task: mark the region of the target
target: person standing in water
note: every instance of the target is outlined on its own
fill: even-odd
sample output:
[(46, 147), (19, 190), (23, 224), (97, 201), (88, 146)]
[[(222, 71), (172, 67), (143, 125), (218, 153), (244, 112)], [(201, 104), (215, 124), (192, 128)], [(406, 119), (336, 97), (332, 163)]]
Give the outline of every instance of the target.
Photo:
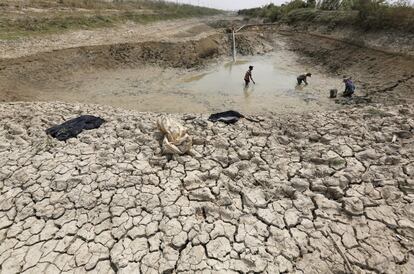
[(248, 87), (250, 82), (250, 79), (255, 85), (255, 82), (252, 77), (252, 74), (253, 66), (249, 66), (249, 70), (246, 73), (244, 79), (245, 83), (245, 87)]
[(305, 74), (299, 75), (297, 78), (297, 82), (298, 86), (302, 84), (302, 82), (304, 82), (306, 86), (307, 84), (308, 86), (307, 77), (311, 77), (312, 75), (311, 73), (307, 73)]

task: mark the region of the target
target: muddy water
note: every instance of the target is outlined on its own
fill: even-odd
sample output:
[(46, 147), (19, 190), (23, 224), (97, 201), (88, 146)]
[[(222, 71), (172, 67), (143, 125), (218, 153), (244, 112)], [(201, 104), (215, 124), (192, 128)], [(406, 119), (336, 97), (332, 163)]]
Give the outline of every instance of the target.
[[(138, 69), (125, 69), (75, 75), (55, 85), (50, 85), (37, 95), (42, 100), (55, 100), (104, 104), (141, 111), (182, 112), (192, 112), (205, 113), (233, 109), (247, 113), (276, 112), (299, 112), (318, 109), (326, 109), (335, 107), (333, 102), (328, 99), (328, 92), (330, 88), (340, 88), (341, 84), (339, 80), (320, 75), (315, 69), (304, 67), (297, 63), (294, 55), (290, 52), (282, 51), (269, 55), (243, 58), (234, 63), (229, 60), (217, 63), (201, 71), (193, 71), (161, 68), (154, 66), (148, 66)], [(314, 74), (309, 81), (310, 85), (300, 87), (296, 86), (296, 76), (309, 70)], [(243, 77), (249, 65), (254, 65), (253, 78), (257, 81), (255, 85), (251, 84), (248, 88), (244, 87)]]
[[(337, 79), (330, 79), (325, 76), (315, 74), (308, 82), (312, 85), (304, 86), (297, 86), (297, 75), (305, 72), (304, 67), (301, 71), (297, 64), (292, 65), (291, 56), (273, 54), (271, 55), (240, 59), (236, 63), (230, 62), (220, 65), (208, 72), (203, 73), (185, 78), (180, 86), (184, 90), (188, 90), (197, 95), (197, 97), (202, 98), (207, 102), (213, 102), (215, 107), (219, 107), (220, 101), (222, 107), (241, 109), (246, 112), (264, 112), (272, 111), (277, 112), (309, 110), (319, 108), (329, 108), (331, 103), (327, 96), (328, 87), (336, 87), (338, 83)], [(256, 84), (251, 83), (249, 87), (245, 87), (243, 79), (249, 65), (254, 65), (253, 76)]]

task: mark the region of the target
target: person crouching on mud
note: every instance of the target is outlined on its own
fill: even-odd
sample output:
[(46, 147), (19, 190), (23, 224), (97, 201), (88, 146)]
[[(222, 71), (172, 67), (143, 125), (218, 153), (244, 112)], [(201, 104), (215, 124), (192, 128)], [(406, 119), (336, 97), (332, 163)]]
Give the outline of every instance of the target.
[(345, 90), (343, 94), (343, 97), (352, 97), (355, 91), (355, 86), (352, 80), (352, 78), (346, 78), (346, 76), (343, 80), (343, 81), (345, 85)]
[(248, 85), (249, 87), (250, 79), (255, 85), (255, 82), (252, 77), (252, 74), (253, 66), (249, 66), (249, 70), (246, 73), (244, 79), (246, 88)]
[(308, 86), (307, 77), (311, 77), (312, 75), (311, 73), (307, 73), (305, 74), (299, 75), (297, 78), (297, 80), (298, 86), (302, 84), (302, 82), (304, 82), (306, 86), (307, 84)]

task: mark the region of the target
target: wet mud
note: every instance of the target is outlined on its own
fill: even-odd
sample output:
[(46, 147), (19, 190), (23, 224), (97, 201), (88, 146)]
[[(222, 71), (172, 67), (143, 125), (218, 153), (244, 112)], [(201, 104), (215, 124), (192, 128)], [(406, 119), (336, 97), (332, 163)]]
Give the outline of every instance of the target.
[[(231, 58), (228, 38), (225, 34), (212, 36), (195, 42), (181, 44), (147, 43), (140, 45), (118, 45), (109, 47), (65, 50), (52, 56), (49, 66), (45, 59), (51, 54), (43, 54), (43, 58), (25, 57), (16, 62), (8, 61), (12, 65), (4, 70), (10, 77), (6, 82), (6, 94), (3, 101), (61, 101), (74, 103), (81, 102), (109, 105), (133, 110), (183, 113), (187, 112), (204, 113), (233, 109), (249, 113), (276, 112), (274, 113), (299, 112), (320, 109), (331, 109), (334, 104), (328, 97), (329, 88), (342, 89), (340, 80), (320, 72), (311, 66), (301, 64), (298, 60), (298, 56), (287, 48), (284, 36), (278, 36), (271, 47), (269, 41), (257, 35), (241, 35), (237, 37), (239, 54), (236, 63)], [(245, 88), (243, 78), (249, 65), (255, 66), (253, 74), (257, 84)], [(313, 75), (308, 86), (297, 86), (296, 76), (311, 70)], [(66, 73), (69, 65), (71, 73)], [(254, 55), (242, 55), (249, 52)]]
[[(413, 102), (414, 63), (411, 57), (389, 54), (307, 34), (258, 29), (237, 35), (238, 61), (232, 64), (231, 56), (231, 39), (222, 29), (213, 34), (191, 40), (188, 33), (175, 33), (170, 40), (134, 42), (117, 44), (84, 46), (34, 54), (12, 59), (0, 59), (0, 101), (61, 101), (74, 103), (83, 102), (108, 105), (141, 111), (180, 112), (202, 113), (232, 109), (251, 113), (270, 112), (297, 112), (337, 108), (341, 105), (372, 102), (389, 104), (408, 103)], [(330, 89), (343, 90), (342, 76), (353, 77), (357, 87), (357, 100), (340, 100), (333, 101), (328, 99)], [(255, 65), (254, 74), (257, 84), (244, 89), (243, 78), (249, 64)], [(305, 72), (312, 72), (313, 76), (308, 87), (296, 87), (296, 76)], [(175, 39), (179, 36), (184, 37), (182, 41)]]
[[(333, 103), (328, 98), (328, 94), (324, 87), (330, 86), (339, 88), (340, 82), (333, 78), (316, 74), (309, 80), (310, 86), (297, 86), (296, 76), (307, 69), (294, 62), (294, 55), (288, 55), (284, 51), (263, 56), (249, 57), (244, 57), (235, 63), (229, 60), (213, 64), (204, 69), (192, 71), (154, 66), (150, 66), (140, 69), (124, 69), (85, 74), (78, 74), (58, 83), (52, 87), (46, 87), (41, 91), (33, 91), (41, 101), (56, 100), (60, 101), (97, 103), (141, 111), (178, 112), (188, 112), (203, 113), (231, 109), (252, 113), (269, 112), (293, 112), (332, 107)], [(256, 83), (245, 86), (243, 80), (245, 72), (250, 64), (255, 66), (253, 73)]]

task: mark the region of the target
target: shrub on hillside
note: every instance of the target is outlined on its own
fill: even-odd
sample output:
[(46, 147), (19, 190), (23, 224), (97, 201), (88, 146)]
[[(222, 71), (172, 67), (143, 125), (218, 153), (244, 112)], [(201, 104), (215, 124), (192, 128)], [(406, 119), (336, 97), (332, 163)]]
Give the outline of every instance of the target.
[(280, 20), (283, 14), (281, 7), (277, 6), (273, 4), (270, 4), (264, 8), (262, 12), (261, 17), (268, 19), (267, 21), (274, 22)]
[[(289, 23), (300, 22), (311, 22), (327, 24), (331, 26), (344, 25), (356, 25), (368, 29), (397, 29), (410, 32), (414, 32), (414, 7), (410, 0), (399, 0), (393, 4), (389, 4), (383, 0), (321, 0), (316, 4), (315, 0), (307, 0), (307, 2), (300, 0), (293, 0), (280, 6), (276, 6), (272, 4), (259, 8), (245, 10), (241, 10), (239, 14), (251, 17), (260, 17), (267, 21), (274, 22), (282, 20)], [(314, 9), (315, 5), (317, 9)]]
[(293, 10), (298, 9), (307, 8), (307, 3), (301, 0), (292, 0), (286, 4), (282, 4), (281, 6), (282, 12), (286, 14)]
[(340, 0), (323, 0), (318, 3), (318, 8), (322, 10), (338, 10), (341, 6), (342, 1)]
[(398, 29), (411, 32), (414, 32), (414, 7), (407, 1), (402, 1), (395, 3), (392, 5), (387, 4), (384, 0), (357, 0), (353, 8), (354, 9), (359, 11), (359, 20), (361, 25), (368, 29), (380, 29), (389, 28)]

